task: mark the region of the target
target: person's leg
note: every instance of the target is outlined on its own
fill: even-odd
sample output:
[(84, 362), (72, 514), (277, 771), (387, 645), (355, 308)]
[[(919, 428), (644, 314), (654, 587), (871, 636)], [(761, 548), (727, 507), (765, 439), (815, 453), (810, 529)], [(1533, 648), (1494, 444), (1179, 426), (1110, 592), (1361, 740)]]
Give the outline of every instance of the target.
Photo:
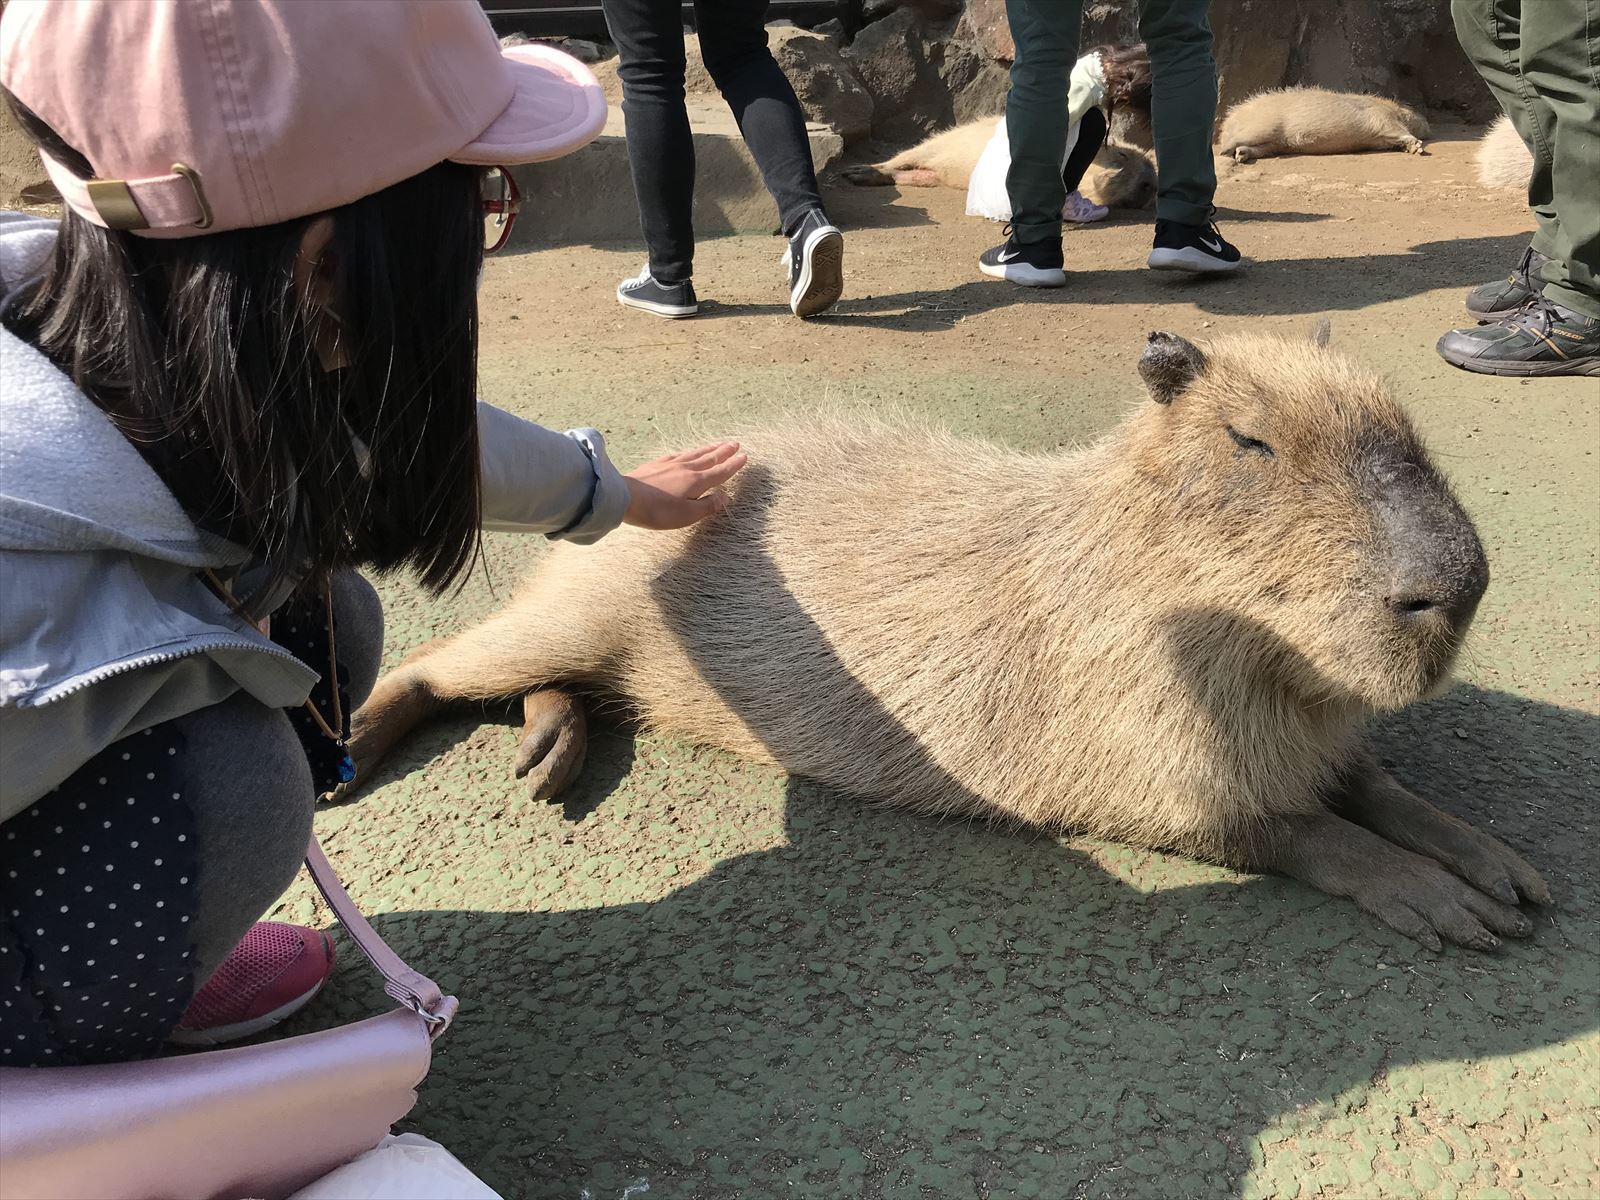
[(693, 142), (683, 96), (685, 57), (680, 9), (675, 0), (603, 0), (603, 11), (612, 41), (617, 45), (627, 147), (643, 234), (649, 250), (651, 276), (668, 285), (691, 280), (694, 246), (692, 207), (695, 168)]
[(705, 66), (727, 104), (779, 210), (783, 234), (791, 237), (808, 211), (823, 208), (807, 134), (805, 114), (788, 79), (769, 52), (765, 24), (767, 0), (695, 0), (697, 28)]
[[(311, 764), (337, 762), (337, 751), (303, 709), (287, 709), (288, 719), (251, 723), (250, 710), (259, 706), (237, 696), (225, 703), (174, 721), (189, 741), (191, 803), (208, 863), (200, 868), (199, 914), (196, 919), (197, 979), (201, 985), (294, 878), (311, 834), (310, 820), (316, 797), (331, 788), (328, 776), (318, 777)], [(343, 571), (332, 578), (336, 655), (341, 678), (340, 707), (344, 721), (369, 696), (381, 666), (384, 624), (381, 602), (371, 584), (355, 571)], [(335, 715), (327, 687), (325, 609), (320, 595), (290, 602), (274, 619), (273, 634), (324, 676), (310, 696), (330, 726)], [(298, 838), (299, 856), (250, 862), (251, 847), (261, 841), (292, 848)], [(240, 761), (248, 761), (259, 780), (243, 791), (233, 783)], [(224, 753), (230, 738), (243, 738), (248, 748), (235, 758)], [(280, 735), (286, 729), (295, 740), (296, 755)], [(288, 637), (291, 624), (304, 625)], [(263, 805), (262, 796), (279, 798)]]
[(306, 849), (314, 801), (305, 755), (282, 712), (267, 709), (241, 693), (220, 704), (118, 741), (5, 826), (6, 877), (0, 881), (0, 1003), (7, 1035), (0, 1049), (0, 1065), (58, 1065), (127, 1060), (157, 1055), (202, 983), (294, 876)]
[(1541, 270), (1547, 300), (1591, 319), (1600, 319), (1600, 0), (1542, 0), (1523, 8), (1521, 35), (1521, 77), (1534, 98), (1530, 106), (1537, 117), (1532, 133), (1546, 144), (1532, 143), (1539, 149), (1530, 183), (1530, 203), (1537, 213), (1546, 197), (1554, 219), (1542, 222), (1533, 246), (1549, 258)]
[(1559, 223), (1551, 198), (1551, 123), (1536, 93), (1523, 77), (1521, 65), (1521, 34), (1522, 0), (1452, 0), (1451, 13), (1459, 44), (1529, 150), (1533, 162), (1528, 189), (1529, 205), (1537, 223), (1534, 239), (1507, 275), (1470, 291), (1466, 302), (1469, 312), (1482, 319), (1493, 319), (1514, 312), (1541, 289), (1540, 271), (1552, 245), (1559, 240)]
[(1108, 130), (1104, 113), (1099, 108), (1091, 108), (1080, 121), (1062, 169), (1063, 186), (1067, 189), (1062, 219), (1081, 224), (1102, 220), (1110, 213), (1108, 208), (1085, 197), (1078, 189), (1084, 175), (1105, 143)]
[(728, 105), (778, 207), (782, 231), (789, 240), (787, 260), (791, 311), (803, 318), (819, 315), (837, 302), (843, 291), (843, 234), (826, 217), (816, 178), (804, 113), (792, 87), (768, 49), (765, 23), (767, 0), (695, 0), (700, 43), (706, 67)]
[(1207, 13), (1209, 0), (1142, 0), (1139, 17), (1139, 32), (1148, 49), (1152, 75), (1152, 121), (1158, 174), (1157, 219), (1201, 227), (1211, 222), (1216, 182), (1212, 145), (1217, 99), (1217, 74)]
[[(133, 1059), (155, 1055), (202, 987), (294, 878), (306, 851), (317, 789), (301, 738), (286, 715), (240, 693), (219, 704), (123, 739), (92, 759), (53, 792), (5, 824), (1, 841), (6, 868), (0, 876), (0, 1010), (8, 1034), (0, 1048), (0, 1065), (56, 1065)], [(349, 572), (334, 579), (335, 620), (347, 712), (371, 690), (382, 654), (382, 613), (376, 595), (365, 581)]]
[(1097, 108), (1090, 108), (1079, 123), (1076, 139), (1061, 169), (1063, 188), (1069, 193), (1077, 189), (1084, 175), (1105, 143), (1107, 132), (1107, 124), (1103, 112)]
[(1068, 132), (1067, 100), (1071, 71), (1077, 57), (1083, 0), (1007, 0), (1007, 17), (1015, 48), (1005, 109), (1010, 158), (1006, 184), (1012, 212), (1012, 236), (1018, 244), (1060, 243), (1062, 209), (1067, 189), (1063, 185), (1061, 165)]
[(1461, 44), (1530, 149), (1533, 158), (1528, 199), (1538, 224), (1533, 242), (1508, 281), (1480, 287), (1468, 296), (1469, 309), (1490, 323), (1445, 332), (1435, 348), (1448, 363), (1474, 372), (1513, 376), (1556, 375), (1600, 376), (1600, 202), (1596, 202), (1594, 182), (1600, 167), (1600, 0), (1539, 0), (1535, 5), (1513, 0), (1453, 0), (1452, 13)]

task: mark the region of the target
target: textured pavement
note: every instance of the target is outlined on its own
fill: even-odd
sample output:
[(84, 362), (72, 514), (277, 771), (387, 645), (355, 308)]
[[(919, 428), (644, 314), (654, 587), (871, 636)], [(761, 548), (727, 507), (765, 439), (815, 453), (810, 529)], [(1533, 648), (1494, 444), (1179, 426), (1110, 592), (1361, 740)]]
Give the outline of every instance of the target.
[[(974, 282), (970, 264), (996, 228), (962, 218), (955, 193), (838, 192), (833, 206), (850, 233), (851, 299), (836, 319), (802, 327), (778, 308), (775, 241), (730, 238), (703, 246), (697, 284), (715, 303), (699, 321), (671, 324), (617, 311), (609, 290), (637, 266), (637, 247), (559, 247), (494, 262), (485, 278), (484, 395), (551, 424), (598, 423), (620, 461), (819, 401), (876, 410), (907, 406), (1023, 448), (1052, 447), (1094, 435), (1143, 394), (1131, 369), (1147, 327), (1198, 337), (1250, 327), (1300, 334), (1318, 312), (1334, 313), (1334, 345), (1388, 372), (1480, 526), (1495, 575), (1456, 689), (1379, 726), (1375, 748), (1404, 783), (1518, 848), (1545, 873), (1558, 897), (1530, 940), (1495, 953), (1429, 952), (1309, 888), (1092, 840), (1043, 838), (889, 812), (726, 757), (611, 725), (596, 730), (584, 779), (562, 804), (532, 804), (510, 774), (515, 722), (508, 710), (467, 711), (423, 728), (353, 802), (324, 810), (317, 827), (353, 893), (400, 950), (464, 1001), (408, 1125), (442, 1141), (507, 1197), (973, 1197), (1431, 1197), (1600, 1197), (1600, 914), (1594, 817), (1600, 772), (1600, 382), (1474, 379), (1442, 366), (1430, 345), (1461, 313), (1460, 292), (1514, 260), (1529, 226), (1514, 202), (1470, 186), (1466, 145), (1444, 141), (1430, 155), (1268, 162), (1224, 181), (1224, 231), (1260, 262), (1245, 279), (1203, 289), (1150, 280), (1139, 268), (1149, 228), (1134, 219), (1069, 236), (1074, 287), (1044, 298)], [(433, 600), (390, 580), (388, 658), (487, 613), (540, 553), (539, 541), (497, 534), (485, 542), (494, 591), (480, 572), (459, 595)], [(337, 977), (296, 1031), (378, 1012), (384, 999), (347, 942)], [(328, 923), (301, 884), (278, 915)]]

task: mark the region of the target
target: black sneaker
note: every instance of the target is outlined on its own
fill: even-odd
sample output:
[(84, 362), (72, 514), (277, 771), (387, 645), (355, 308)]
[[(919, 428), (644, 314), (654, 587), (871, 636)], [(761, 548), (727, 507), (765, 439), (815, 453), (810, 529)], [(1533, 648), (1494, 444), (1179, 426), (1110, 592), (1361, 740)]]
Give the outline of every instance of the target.
[(1199, 274), (1227, 273), (1237, 269), (1242, 261), (1239, 251), (1224, 239), (1213, 221), (1201, 226), (1157, 219), (1153, 248), (1148, 258), (1148, 266), (1153, 269), (1182, 271)]
[(843, 270), (844, 240), (841, 231), (830, 223), (821, 209), (811, 209), (789, 238), (787, 257), (791, 310), (797, 317), (808, 318), (824, 312), (839, 300), (843, 291)]
[(1062, 287), (1067, 283), (1060, 238), (1028, 243), (1018, 242), (1009, 225), (1005, 227), (1006, 241), (984, 252), (979, 259), (980, 271), (985, 275), (1030, 287)]
[(647, 265), (639, 276), (625, 280), (619, 285), (616, 293), (619, 303), (667, 318), (681, 318), (693, 316), (698, 312), (698, 305), (692, 282), (687, 280), (680, 283), (663, 283), (655, 279)]
[(1542, 294), (1536, 294), (1517, 312), (1492, 323), (1447, 332), (1437, 343), (1437, 351), (1448, 363), (1472, 372), (1504, 376), (1600, 376), (1600, 318), (1592, 318), (1552, 303)]
[(1541, 268), (1549, 259), (1529, 246), (1509, 276), (1481, 285), (1470, 292), (1466, 299), (1467, 311), (1482, 320), (1495, 320), (1514, 313), (1525, 305), (1534, 295), (1542, 292), (1542, 282), (1539, 277)]

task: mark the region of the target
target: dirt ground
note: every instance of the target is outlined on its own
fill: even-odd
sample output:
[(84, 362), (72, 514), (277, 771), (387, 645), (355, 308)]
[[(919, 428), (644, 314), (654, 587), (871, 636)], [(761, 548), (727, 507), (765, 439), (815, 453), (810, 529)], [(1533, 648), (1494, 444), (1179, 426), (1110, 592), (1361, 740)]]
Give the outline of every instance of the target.
[[(444, 1142), (507, 1197), (615, 1200), (625, 1197), (1290, 1197), (1585, 1198), (1600, 1196), (1600, 923), (1594, 814), (1600, 783), (1600, 380), (1496, 380), (1453, 371), (1431, 349), (1440, 332), (1464, 320), (1462, 293), (1512, 266), (1531, 226), (1519, 201), (1475, 186), (1464, 132), (1447, 131), (1429, 154), (1274, 160), (1228, 172), (1219, 192), (1221, 226), (1253, 262), (1231, 280), (1177, 281), (1145, 271), (1149, 213), (1068, 232), (1069, 287), (1038, 294), (979, 279), (973, 262), (998, 228), (963, 216), (957, 192), (833, 189), (828, 202), (848, 236), (848, 298), (832, 318), (800, 325), (782, 304), (778, 240), (754, 235), (704, 244), (696, 266), (703, 316), (676, 324), (619, 309), (611, 291), (642, 260), (639, 245), (547, 248), (492, 261), (484, 284), (483, 391), (487, 398), (553, 425), (597, 424), (620, 462), (815, 405), (913, 410), (1018, 448), (1056, 447), (1092, 437), (1145, 397), (1133, 369), (1147, 329), (1166, 328), (1196, 339), (1247, 328), (1297, 336), (1328, 314), (1336, 347), (1388, 373), (1478, 522), (1495, 576), (1458, 687), (1378, 728), (1378, 752), (1405, 783), (1515, 845), (1544, 871), (1558, 897), (1530, 940), (1495, 954), (1427, 951), (1309, 888), (1092, 840), (1027, 837), (889, 812), (704, 750), (615, 727), (597, 731), (584, 780), (562, 805), (532, 804), (511, 776), (513, 718), (496, 707), (427, 726), (355, 801), (322, 811), (317, 828), (354, 892), (394, 944), (463, 999), (409, 1125)], [(442, 601), (390, 581), (388, 658), (484, 615), (542, 553), (539, 538), (488, 537), (488, 573)], [(349, 944), (336, 978), (296, 1030), (379, 1012), (383, 1000)], [(280, 905), (279, 915), (328, 923), (302, 886)]]

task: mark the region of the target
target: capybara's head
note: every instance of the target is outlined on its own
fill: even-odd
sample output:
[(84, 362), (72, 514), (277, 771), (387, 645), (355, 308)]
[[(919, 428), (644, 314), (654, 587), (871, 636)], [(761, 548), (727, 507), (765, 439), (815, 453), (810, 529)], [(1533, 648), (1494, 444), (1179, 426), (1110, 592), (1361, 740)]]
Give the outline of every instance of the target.
[(1134, 415), (1125, 429), (1133, 465), (1171, 529), (1162, 536), (1182, 539), (1194, 579), (1170, 581), (1194, 603), (1230, 617), (1262, 639), (1259, 659), (1300, 702), (1392, 710), (1423, 697), (1445, 679), (1488, 583), (1488, 566), (1473, 524), (1432, 464), (1409, 420), (1378, 378), (1327, 348), (1325, 324), (1308, 340), (1292, 341), (1256, 336), (1224, 338), (1202, 349), (1170, 333), (1151, 333), (1138, 368), (1155, 402)]
[(1156, 193), (1156, 174), (1148, 155), (1137, 148), (1107, 141), (1097, 154), (1085, 182), (1085, 193), (1098, 203), (1112, 208), (1143, 209), (1153, 203)]

